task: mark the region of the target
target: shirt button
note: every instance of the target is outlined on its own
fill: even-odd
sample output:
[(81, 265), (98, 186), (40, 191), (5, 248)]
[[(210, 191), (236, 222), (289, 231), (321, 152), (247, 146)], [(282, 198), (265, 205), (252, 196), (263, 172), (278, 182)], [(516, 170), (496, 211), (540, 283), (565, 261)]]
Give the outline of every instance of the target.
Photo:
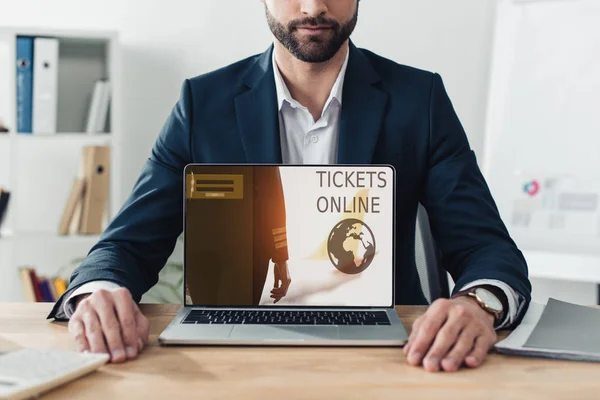
[(313, 143), (317, 143), (319, 139), (318, 138), (316, 135), (314, 135), (310, 137), (310, 141)]

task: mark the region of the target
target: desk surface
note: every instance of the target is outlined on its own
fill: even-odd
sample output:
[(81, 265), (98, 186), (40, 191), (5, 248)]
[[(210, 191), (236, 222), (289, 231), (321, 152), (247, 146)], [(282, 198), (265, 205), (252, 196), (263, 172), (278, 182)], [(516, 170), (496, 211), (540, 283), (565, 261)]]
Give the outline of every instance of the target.
[[(151, 320), (151, 343), (135, 362), (116, 365), (108, 364), (95, 373), (48, 393), (44, 398), (52, 399), (99, 398), (184, 398), (194, 395), (203, 398), (232, 399), (310, 399), (314, 398), (377, 399), (427, 398), (460, 399), (471, 398), (482, 400), (497, 398), (506, 399), (597, 398), (600, 391), (600, 364), (530, 359), (491, 354), (484, 365), (477, 369), (464, 369), (454, 373), (428, 373), (421, 368), (409, 367), (400, 348), (298, 348), (158, 347), (157, 336), (179, 309), (177, 305), (142, 305), (142, 310)], [(65, 323), (50, 322), (45, 319), (51, 304), (35, 303), (0, 303), (0, 348), (6, 350), (29, 347), (75, 348)], [(425, 307), (398, 307), (398, 313), (409, 330), (413, 321), (425, 311)]]

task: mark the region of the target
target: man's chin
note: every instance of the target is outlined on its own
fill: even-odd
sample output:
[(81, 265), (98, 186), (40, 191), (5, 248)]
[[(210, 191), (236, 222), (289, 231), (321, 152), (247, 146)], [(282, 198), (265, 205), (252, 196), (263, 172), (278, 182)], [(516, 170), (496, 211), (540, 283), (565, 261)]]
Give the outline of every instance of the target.
[(328, 58), (322, 55), (322, 53), (308, 53), (302, 52), (298, 58), (302, 61), (315, 64), (322, 63), (330, 60), (332, 58), (330, 57)]
[(310, 60), (309, 62), (319, 62), (328, 61), (323, 59), (326, 54), (330, 54), (331, 52), (327, 43), (321, 43), (313, 41), (302, 43), (298, 51), (304, 60)]

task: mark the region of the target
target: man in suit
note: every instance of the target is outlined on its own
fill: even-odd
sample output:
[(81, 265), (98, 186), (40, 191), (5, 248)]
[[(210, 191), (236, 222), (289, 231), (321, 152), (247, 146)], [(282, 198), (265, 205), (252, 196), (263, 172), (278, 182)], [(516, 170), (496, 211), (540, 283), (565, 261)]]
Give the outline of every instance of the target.
[(50, 317), (64, 311), (79, 348), (110, 352), (114, 363), (134, 358), (147, 340), (147, 321), (135, 304), (154, 284), (182, 229), (182, 170), (187, 163), (303, 163), (392, 164), (397, 171), (396, 248), (396, 304), (426, 304), (415, 267), (414, 246), (416, 212), (420, 202), (427, 209), (433, 233), (443, 256), (443, 265), (457, 283), (452, 298), (436, 300), (416, 323), (404, 351), (410, 364), (432, 371), (453, 371), (464, 365), (472, 367), (480, 366), (496, 339), (495, 329), (514, 326), (519, 321), (531, 298), (525, 260), (506, 230), (439, 75), (401, 65), (355, 46), (348, 40), (357, 22), (359, 0), (262, 0), (275, 42), (266, 52), (210, 73), (184, 81), (180, 98), (160, 134), (131, 196), (73, 276), (66, 296), (59, 300)]
[[(185, 279), (191, 303), (197, 305), (221, 305), (240, 306), (259, 305), (267, 279), (269, 264), (273, 260), (274, 284), (270, 294), (272, 304), (278, 303), (286, 294), (291, 282), (287, 263), (288, 257), (285, 199), (278, 166), (264, 166), (221, 165), (200, 169), (193, 166), (189, 167), (186, 180), (186, 258), (187, 262)], [(229, 179), (236, 175), (243, 178), (238, 188), (234, 182), (234, 191), (239, 190), (242, 195), (238, 198), (218, 197), (207, 198), (202, 191), (203, 185), (196, 182), (204, 180), (204, 187), (211, 187), (211, 179)]]

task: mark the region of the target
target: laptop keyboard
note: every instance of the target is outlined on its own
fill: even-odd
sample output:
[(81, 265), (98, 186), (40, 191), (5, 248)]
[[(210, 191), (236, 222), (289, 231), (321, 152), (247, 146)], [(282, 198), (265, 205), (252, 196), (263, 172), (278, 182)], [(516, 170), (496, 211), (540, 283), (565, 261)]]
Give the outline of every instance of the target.
[(240, 310), (191, 310), (182, 322), (184, 324), (254, 324), (277, 325), (391, 325), (386, 312), (382, 311), (304, 311), (300, 310), (282, 311)]

